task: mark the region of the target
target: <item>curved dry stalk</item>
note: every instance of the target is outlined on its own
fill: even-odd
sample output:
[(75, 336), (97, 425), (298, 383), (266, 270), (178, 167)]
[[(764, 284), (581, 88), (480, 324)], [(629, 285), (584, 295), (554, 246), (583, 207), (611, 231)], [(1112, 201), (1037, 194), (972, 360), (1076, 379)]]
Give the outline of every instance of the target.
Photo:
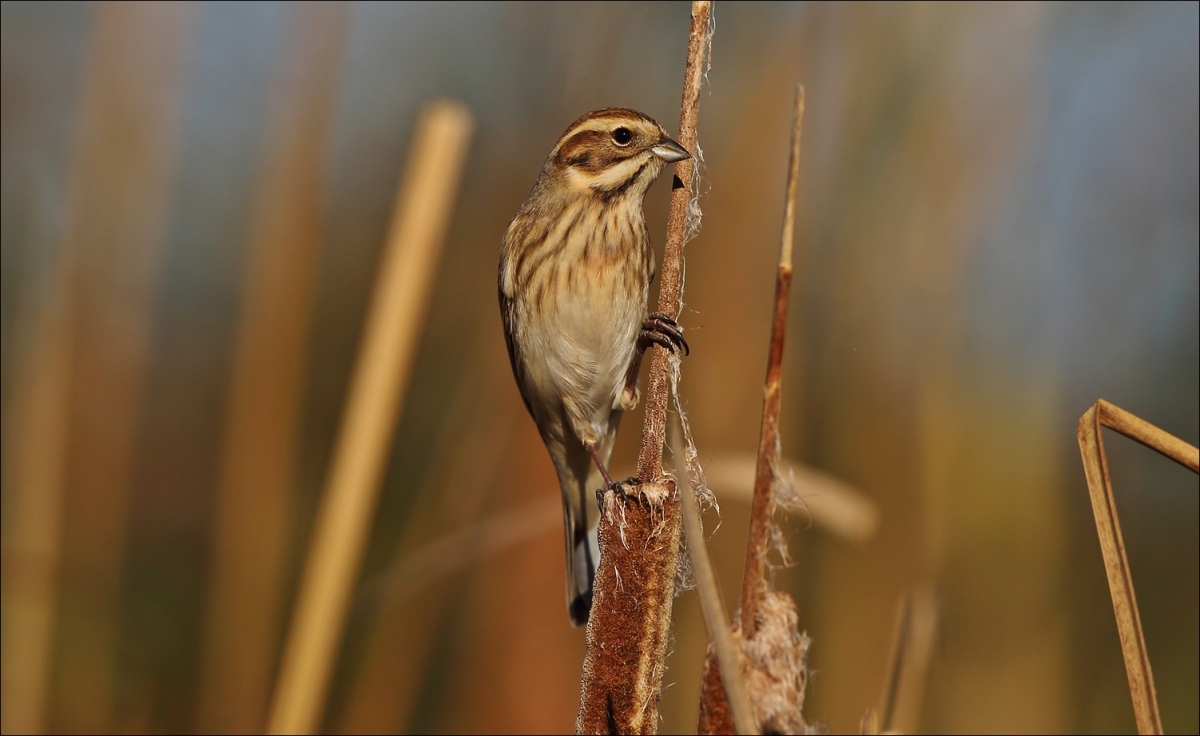
[(545, 495), (522, 505), (472, 522), (438, 537), (398, 559), (363, 587), (370, 596), (377, 596), (381, 605), (390, 606), (421, 593), (433, 584), (516, 546), (544, 534), (560, 530), (562, 523), (561, 500)]
[(1153, 678), (1111, 484), (1100, 427), (1109, 427), (1149, 447), (1196, 472), (1200, 472), (1200, 450), (1102, 399), (1086, 411), (1079, 420), (1077, 435), (1113, 604), (1138, 729), (1140, 734), (1162, 734), (1163, 730)]

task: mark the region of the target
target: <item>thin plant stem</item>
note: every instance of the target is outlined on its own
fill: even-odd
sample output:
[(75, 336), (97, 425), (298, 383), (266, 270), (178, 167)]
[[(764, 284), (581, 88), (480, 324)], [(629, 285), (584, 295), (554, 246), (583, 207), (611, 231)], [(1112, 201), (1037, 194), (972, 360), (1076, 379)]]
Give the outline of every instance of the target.
[[(681, 530), (679, 500), (673, 479), (662, 477), (662, 453), (666, 430), (666, 411), (674, 360), (662, 347), (653, 347), (638, 473), (642, 482), (628, 493), (611, 489), (601, 494), (601, 511), (598, 529), (600, 552), (594, 585), (576, 729), (580, 733), (655, 733), (658, 725), (658, 707), (668, 644)], [(693, 2), (681, 113), (679, 141), (694, 157), (676, 164), (660, 287), (659, 312), (677, 317), (682, 299), (682, 260), (694, 195), (692, 187), (697, 142), (696, 125), (705, 58), (711, 36), (711, 3)]]
[[(683, 249), (689, 234), (689, 214), (695, 194), (692, 185), (697, 159), (699, 94), (705, 71), (705, 61), (711, 38), (710, 20), (711, 2), (693, 2), (678, 140), (685, 149), (692, 153), (692, 157), (675, 164), (660, 282), (658, 311), (672, 318), (678, 317), (683, 294)], [(662, 473), (662, 454), (666, 433), (666, 414), (671, 371), (670, 366), (671, 355), (660, 345), (650, 347), (651, 355), (642, 441), (638, 465), (638, 477), (647, 482), (659, 478)]]
[[(713, 566), (704, 539), (704, 531), (697, 496), (689, 481), (688, 491), (681, 502), (685, 541), (706, 627), (718, 660), (719, 670), (737, 734), (760, 734), (742, 675), (738, 648), (731, 633), (729, 620)], [(682, 431), (676, 422), (671, 433), (673, 456), (682, 459), (684, 455), (681, 436)], [(676, 474), (688, 477), (686, 471)]]
[(933, 590), (928, 586), (921, 586), (906, 593), (901, 601), (898, 609), (896, 631), (878, 713), (875, 718), (866, 718), (863, 722), (875, 721), (878, 732), (886, 733), (903, 732), (916, 732), (937, 636), (940, 614)]
[(752, 639), (757, 629), (756, 618), (760, 599), (766, 588), (766, 558), (771, 546), (770, 532), (771, 516), (774, 507), (773, 488), (779, 464), (779, 425), (782, 367), (792, 275), (792, 244), (794, 237), (795, 207), (798, 185), (802, 128), (805, 99), (803, 86), (797, 85), (796, 92), (784, 218), (781, 236), (780, 257), (776, 276), (775, 307), (764, 392), (764, 400), (741, 604), (741, 628), (745, 638)]

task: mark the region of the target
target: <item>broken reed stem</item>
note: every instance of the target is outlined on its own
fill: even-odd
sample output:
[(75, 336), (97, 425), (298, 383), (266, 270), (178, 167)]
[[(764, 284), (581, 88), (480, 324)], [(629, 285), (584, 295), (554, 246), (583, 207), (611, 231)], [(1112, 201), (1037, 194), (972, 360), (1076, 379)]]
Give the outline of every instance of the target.
[[(706, 627), (717, 658), (719, 671), (737, 734), (759, 734), (760, 730), (754, 716), (741, 669), (739, 650), (733, 639), (728, 618), (714, 569), (705, 544), (703, 525), (696, 492), (689, 484), (681, 502), (685, 541)], [(671, 433), (673, 457), (681, 460), (685, 457), (679, 424), (676, 422)], [(681, 468), (675, 475), (689, 477), (685, 468)]]
[[(865, 724), (874, 720), (874, 733), (917, 733), (919, 718), (928, 680), (929, 669), (937, 636), (940, 614), (936, 598), (931, 586), (923, 585), (906, 592), (899, 606), (895, 637), (878, 712), (863, 719)], [(864, 725), (863, 733), (872, 732)]]
[[(911, 593), (905, 595), (900, 603), (892, 650), (877, 718), (876, 728), (871, 730), (874, 733), (893, 730), (896, 708), (901, 681), (901, 677), (910, 643), (910, 635), (912, 612)], [(863, 728), (864, 733), (868, 730)]]
[(442, 100), (425, 107), (414, 135), (408, 167), (395, 209), (350, 386), (296, 606), (287, 639), (268, 727), (268, 733), (311, 733), (319, 730), (327, 689), (365, 545), (390, 442), (413, 363), (421, 326), (432, 289), (438, 258), (457, 189), (472, 125), (470, 113), (460, 104)]
[[(705, 70), (705, 57), (711, 38), (709, 21), (711, 11), (710, 2), (693, 2), (690, 33), (681, 108), (679, 143), (693, 156), (675, 164), (659, 292), (658, 311), (674, 319), (678, 317), (682, 300), (683, 249), (687, 235), (688, 212), (694, 193), (692, 189), (693, 175), (697, 161), (697, 123), (699, 107), (699, 93)], [(651, 355), (642, 442), (638, 464), (638, 477), (646, 483), (658, 479), (662, 473), (662, 453), (666, 432), (666, 413), (670, 379), (669, 353), (659, 345), (650, 347)]]
[(1081, 416), (1078, 426), (1078, 440), (1112, 599), (1138, 729), (1140, 734), (1161, 734), (1163, 730), (1152, 673), (1133, 587), (1132, 579), (1119, 522), (1100, 427), (1108, 427), (1149, 447), (1196, 472), (1200, 472), (1200, 450), (1133, 415), (1101, 399)]
[(773, 487), (779, 460), (779, 440), (778, 427), (781, 397), (780, 388), (792, 273), (792, 243), (794, 236), (795, 209), (798, 184), (802, 127), (805, 99), (803, 86), (797, 85), (796, 92), (784, 218), (776, 282), (775, 305), (767, 370), (764, 388), (764, 401), (741, 604), (741, 626), (745, 639), (752, 639), (756, 633), (759, 601), (766, 588), (766, 559), (771, 544), (770, 523), (774, 506)]
[[(587, 628), (587, 644), (576, 727), (577, 733), (656, 733), (658, 725), (658, 706), (666, 657), (679, 551), (680, 506), (674, 480), (662, 478), (662, 453), (666, 430), (666, 413), (672, 357), (662, 348), (653, 346), (638, 474), (642, 484), (625, 493), (610, 489), (602, 493), (598, 531), (600, 554), (594, 584), (594, 597)], [(706, 54), (710, 40), (710, 2), (693, 2), (678, 141), (694, 156), (675, 165), (659, 297), (659, 311), (675, 319), (682, 300), (682, 260), (693, 193), (691, 187), (697, 152), (696, 122)]]
[[(1195, 472), (1200, 473), (1200, 449), (1168, 433), (1154, 425), (1100, 398), (1089, 412), (1095, 411), (1100, 425), (1114, 430), (1158, 452)], [(1101, 450), (1103, 445), (1099, 442)]]

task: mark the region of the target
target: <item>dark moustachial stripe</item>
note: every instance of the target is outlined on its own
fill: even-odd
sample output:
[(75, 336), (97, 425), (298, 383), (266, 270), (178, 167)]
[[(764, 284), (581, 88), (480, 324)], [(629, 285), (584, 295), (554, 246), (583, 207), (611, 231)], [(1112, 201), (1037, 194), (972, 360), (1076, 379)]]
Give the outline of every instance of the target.
[(593, 188), (605, 203), (619, 196), (629, 189), (642, 175), (650, 164), (651, 160), (647, 160), (629, 177), (620, 184), (615, 187), (608, 189), (593, 187)]

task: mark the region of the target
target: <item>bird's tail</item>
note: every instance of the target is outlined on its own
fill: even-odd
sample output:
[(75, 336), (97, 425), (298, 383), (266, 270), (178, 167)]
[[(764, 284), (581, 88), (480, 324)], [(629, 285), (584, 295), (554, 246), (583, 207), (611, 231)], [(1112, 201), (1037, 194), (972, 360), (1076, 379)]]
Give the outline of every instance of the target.
[[(583, 447), (572, 447), (563, 453), (564, 462), (559, 466), (559, 479), (563, 496), (567, 571), (567, 594), (569, 613), (572, 624), (577, 627), (586, 626), (593, 599), (593, 583), (599, 558), (597, 534), (598, 509), (596, 491), (604, 487), (604, 483), (590, 456)], [(614, 432), (603, 440), (597, 451), (605, 462), (611, 453)]]
[(567, 594), (569, 615), (573, 626), (580, 627), (586, 625), (592, 604), (595, 570), (599, 554), (596, 534), (597, 528), (593, 527), (589, 530), (582, 519), (574, 519), (568, 508), (565, 515), (567, 557)]
[[(593, 583), (599, 559), (597, 533), (598, 509), (596, 491), (604, 487), (604, 482), (591, 456), (580, 443), (556, 444), (546, 441), (555, 463), (563, 496), (567, 571), (567, 593), (569, 613), (572, 624), (577, 627), (586, 626), (593, 599)], [(612, 452), (616, 432), (621, 416), (621, 411), (613, 411), (609, 418), (608, 430), (596, 449), (601, 461), (607, 464)]]

